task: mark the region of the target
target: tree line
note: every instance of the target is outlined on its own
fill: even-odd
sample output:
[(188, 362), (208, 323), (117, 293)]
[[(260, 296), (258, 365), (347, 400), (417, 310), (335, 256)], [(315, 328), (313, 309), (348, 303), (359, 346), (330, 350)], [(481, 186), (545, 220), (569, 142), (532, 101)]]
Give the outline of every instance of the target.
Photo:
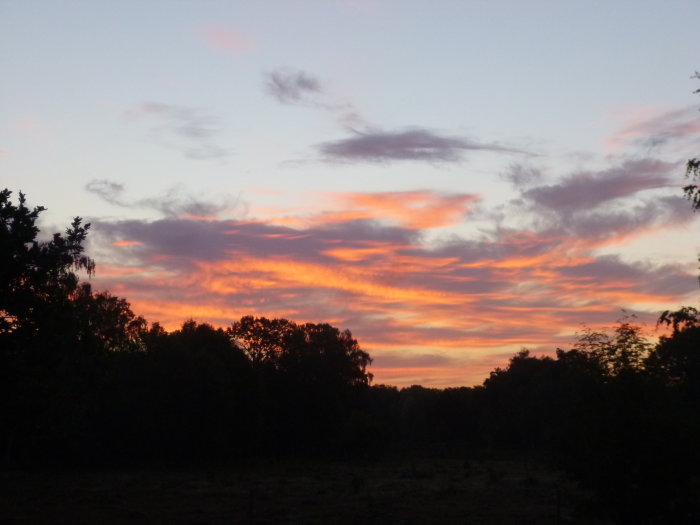
[[(475, 453), (516, 454), (549, 462), (593, 491), (601, 506), (626, 523), (691, 522), (699, 517), (700, 419), (700, 312), (692, 307), (662, 313), (658, 323), (668, 326), (668, 332), (653, 344), (631, 317), (620, 320), (612, 333), (585, 330), (570, 349), (558, 349), (553, 357), (535, 357), (523, 349), (476, 387), (437, 389), (372, 385), (371, 359), (349, 332), (324, 323), (316, 324), (247, 316), (222, 329), (187, 319), (178, 330), (169, 331), (134, 314), (126, 300), (91, 288), (76, 272), (94, 273), (95, 265), (82, 248), (90, 227), (77, 217), (66, 231), (41, 242), (36, 222), (44, 207), (29, 208), (22, 193), (15, 204), (8, 189), (0, 192), (0, 453), (5, 468), (56, 465), (172, 464), (231, 463), (245, 459), (295, 457), (380, 458), (390, 454), (414, 454), (421, 450), (448, 450), (468, 456)], [(694, 164), (688, 164), (689, 176), (698, 175)]]

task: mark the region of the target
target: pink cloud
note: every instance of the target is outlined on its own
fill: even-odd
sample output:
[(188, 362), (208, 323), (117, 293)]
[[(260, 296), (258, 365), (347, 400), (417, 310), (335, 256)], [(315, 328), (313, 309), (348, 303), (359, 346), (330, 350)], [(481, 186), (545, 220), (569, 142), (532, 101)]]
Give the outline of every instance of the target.
[(225, 27), (219, 26), (205, 26), (198, 31), (200, 37), (207, 45), (216, 50), (227, 54), (240, 55), (248, 53), (252, 51), (254, 47), (250, 39), (240, 31)]
[(27, 115), (11, 123), (11, 124), (18, 133), (25, 136), (33, 141), (38, 141), (44, 145), (53, 140), (54, 136), (52, 129), (51, 123), (33, 115)]
[(696, 106), (688, 107), (670, 110), (664, 110), (657, 108), (639, 108), (617, 112), (621, 115), (624, 124), (620, 130), (606, 139), (605, 144), (609, 149), (618, 150), (629, 144), (637, 144), (648, 147), (661, 145), (666, 143), (683, 142), (690, 140), (696, 140), (700, 135), (700, 123)]

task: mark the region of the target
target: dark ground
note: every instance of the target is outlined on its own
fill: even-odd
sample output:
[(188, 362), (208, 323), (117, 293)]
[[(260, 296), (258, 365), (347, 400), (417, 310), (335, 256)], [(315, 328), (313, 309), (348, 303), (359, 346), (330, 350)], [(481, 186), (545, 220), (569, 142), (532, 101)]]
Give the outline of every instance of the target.
[(586, 495), (551, 470), (532, 463), (483, 459), (473, 460), (439, 458), (435, 459), (399, 459), (361, 462), (302, 461), (261, 462), (233, 467), (140, 470), (132, 469), (53, 471), (0, 471), (0, 524), (50, 523), (55, 524), (114, 524), (121, 523), (204, 524), (244, 523), (267, 524), (309, 524), (322, 523), (345, 524), (546, 524), (569, 523), (606, 524), (610, 522), (590, 517)]

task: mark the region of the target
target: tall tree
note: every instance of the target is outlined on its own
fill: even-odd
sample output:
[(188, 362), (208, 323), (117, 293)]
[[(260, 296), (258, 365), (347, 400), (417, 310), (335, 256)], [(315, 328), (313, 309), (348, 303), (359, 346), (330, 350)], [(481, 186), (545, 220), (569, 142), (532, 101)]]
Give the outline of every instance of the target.
[(13, 204), (10, 190), (6, 189), (0, 191), (0, 340), (16, 335), (30, 336), (37, 333), (43, 323), (48, 323), (53, 313), (77, 290), (79, 280), (75, 271), (83, 269), (90, 275), (94, 272), (95, 262), (85, 255), (83, 245), (91, 224), (83, 224), (81, 217), (76, 217), (64, 234), (56, 233), (47, 241), (37, 240), (39, 229), (36, 223), (41, 212), (45, 211), (44, 207), (27, 208), (25, 194), (19, 193), (18, 205)]
[[(688, 184), (683, 189), (686, 196), (691, 202), (694, 210), (700, 210), (700, 187), (696, 184)], [(691, 179), (696, 180), (700, 180), (700, 157), (695, 157), (688, 160), (686, 166), (686, 176)], [(696, 71), (693, 77), (694, 78), (700, 79), (700, 71)], [(700, 93), (700, 89), (696, 89), (693, 93)]]
[(11, 198), (13, 193), (6, 188), (0, 192), (0, 427), (5, 431), (0, 434), (1, 454), (7, 457), (21, 449), (26, 457), (48, 454), (58, 457), (71, 454), (96, 442), (93, 421), (100, 412), (99, 397), (107, 366), (107, 351), (137, 349), (146, 322), (133, 314), (127, 302), (108, 293), (94, 293), (89, 284), (80, 282), (79, 271), (93, 275), (96, 263), (84, 253), (84, 243), (90, 227), (77, 216), (63, 233), (55, 233), (45, 241), (40, 238), (37, 222), (45, 207), (27, 207), (25, 195), (20, 192), (16, 204)]

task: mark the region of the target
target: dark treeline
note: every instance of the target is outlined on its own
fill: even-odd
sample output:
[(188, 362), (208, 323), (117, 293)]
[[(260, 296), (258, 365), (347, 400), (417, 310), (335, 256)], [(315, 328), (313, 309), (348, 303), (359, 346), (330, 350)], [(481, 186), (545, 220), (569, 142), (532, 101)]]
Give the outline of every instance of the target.
[(470, 457), (476, 453), (511, 454), (549, 462), (593, 491), (601, 507), (622, 522), (693, 522), (698, 516), (700, 417), (700, 314), (693, 307), (663, 314), (659, 322), (669, 326), (668, 334), (652, 345), (630, 318), (620, 321), (612, 334), (585, 331), (569, 350), (557, 349), (555, 357), (533, 357), (525, 349), (512, 358), (506, 368), (494, 370), (481, 386), (438, 390), (415, 386), (403, 389), (371, 384), (370, 357), (352, 336), (327, 324), (298, 324), (287, 320), (245, 317), (224, 329), (190, 320), (172, 333), (135, 315), (127, 302), (106, 292), (94, 292), (75, 272), (94, 272), (94, 264), (82, 249), (89, 227), (77, 217), (65, 233), (39, 242), (36, 221), (43, 208), (28, 208), (21, 193), (15, 205), (8, 189), (0, 193), (0, 455), (6, 468), (81, 465), (141, 465), (231, 463), (250, 458), (323, 457), (376, 459), (391, 454), (414, 454), (421, 450), (444, 450)]

